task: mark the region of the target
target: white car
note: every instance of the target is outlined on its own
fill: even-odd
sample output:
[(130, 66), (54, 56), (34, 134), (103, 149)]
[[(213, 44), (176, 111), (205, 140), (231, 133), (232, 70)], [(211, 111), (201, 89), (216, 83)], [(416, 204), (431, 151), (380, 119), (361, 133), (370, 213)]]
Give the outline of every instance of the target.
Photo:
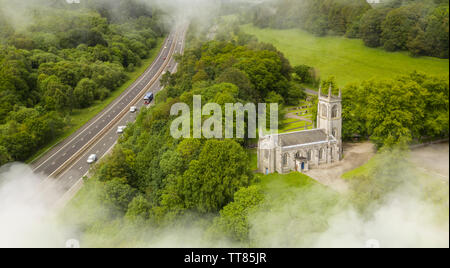
[(119, 126), (117, 130), (117, 134), (122, 134), (124, 131), (126, 127), (127, 126)]
[(97, 155), (95, 154), (91, 154), (88, 159), (87, 162), (89, 164), (91, 164), (97, 161)]
[(137, 112), (138, 108), (136, 106), (132, 106), (130, 109), (130, 112), (133, 113)]

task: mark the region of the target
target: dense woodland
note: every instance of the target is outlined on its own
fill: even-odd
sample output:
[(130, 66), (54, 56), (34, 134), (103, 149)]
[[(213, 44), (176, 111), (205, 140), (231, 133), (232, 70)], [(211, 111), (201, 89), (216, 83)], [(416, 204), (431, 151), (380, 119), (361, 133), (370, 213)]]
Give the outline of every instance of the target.
[[(157, 39), (165, 34), (165, 30), (156, 12), (134, 1), (123, 1), (118, 4), (110, 4), (106, 1), (89, 1), (80, 6), (70, 6), (61, 1), (42, 1), (42, 5), (30, 6), (14, 15), (22, 14), (27, 16), (27, 21), (17, 25), (14, 20), (9, 20), (10, 12), (0, 10), (0, 165), (10, 161), (23, 161), (60, 134), (70, 123), (70, 116), (73, 109), (84, 108), (104, 99), (127, 80), (127, 71), (131, 71), (141, 64), (141, 60), (148, 57), (150, 51), (157, 45)], [(6, 9), (7, 1), (0, 1)]]
[(367, 137), (379, 147), (392, 146), (399, 144), (405, 145), (413, 143), (420, 143), (449, 136), (449, 77), (434, 77), (418, 73), (414, 73), (410, 75), (391, 80), (372, 80), (364, 82), (359, 85), (349, 85), (343, 89), (343, 138), (350, 139), (356, 136)]
[(449, 0), (395, 0), (372, 6), (368, 4), (366, 0), (276, 0), (278, 1), (264, 3), (245, 11), (244, 19), (259, 27), (284, 28), (300, 28), (317, 35), (322, 36), (328, 34), (346, 36), (352, 38), (361, 38), (368, 47), (382, 47), (388, 51), (408, 50), (413, 56), (425, 55), (443, 58), (449, 58)]

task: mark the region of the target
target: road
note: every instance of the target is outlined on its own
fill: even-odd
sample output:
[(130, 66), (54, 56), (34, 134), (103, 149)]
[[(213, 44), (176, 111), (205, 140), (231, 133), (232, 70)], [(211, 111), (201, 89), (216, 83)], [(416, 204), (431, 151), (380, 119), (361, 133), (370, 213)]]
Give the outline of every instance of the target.
[(155, 94), (162, 89), (159, 80), (166, 71), (175, 72), (177, 67), (173, 55), (183, 53), (184, 49), (184, 43), (187, 27), (185, 26), (176, 29), (167, 37), (159, 54), (152, 64), (139, 79), (138, 79), (112, 103), (100, 113), (67, 139), (31, 164), (35, 173), (43, 175), (48, 178), (45, 182), (44, 191), (62, 193), (54, 198), (49, 198), (49, 202), (62, 202), (61, 200), (67, 201), (82, 186), (82, 178), (88, 174), (90, 166), (87, 162), (88, 155), (96, 154), (99, 159), (106, 155), (113, 147), (116, 143), (120, 135), (116, 133), (118, 126), (125, 126), (129, 123), (135, 121), (138, 113), (132, 113), (129, 111), (131, 106), (137, 106), (140, 110), (145, 109), (143, 97), (147, 92), (152, 92)]
[(316, 95), (317, 96), (318, 95), (318, 91), (313, 90), (311, 89), (305, 88), (305, 92), (308, 94), (312, 95)]

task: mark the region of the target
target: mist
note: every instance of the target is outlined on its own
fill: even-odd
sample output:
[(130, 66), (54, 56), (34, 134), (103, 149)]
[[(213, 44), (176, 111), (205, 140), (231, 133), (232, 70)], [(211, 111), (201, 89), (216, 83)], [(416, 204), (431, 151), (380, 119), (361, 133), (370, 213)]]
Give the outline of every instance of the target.
[[(308, 193), (298, 193), (287, 203), (269, 213), (265, 211), (259, 211), (250, 216), (251, 220), (251, 235), (260, 247), (343, 248), (362, 248), (374, 246), (384, 248), (441, 248), (449, 247), (449, 226), (448, 215), (442, 214), (442, 210), (437, 208), (435, 204), (425, 201), (409, 190), (407, 186), (403, 185), (396, 191), (390, 194), (384, 203), (375, 207), (369, 218), (364, 217), (352, 206), (337, 204), (328, 212), (320, 200), (320, 196), (315, 193), (316, 189), (308, 189)], [(315, 229), (318, 218), (324, 217), (324, 212), (327, 224), (325, 231)], [(302, 207), (304, 203), (309, 203), (310, 209), (307, 213)], [(313, 200), (314, 195), (318, 200)]]
[[(5, 18), (7, 22), (17, 30), (21, 30), (33, 24), (31, 12), (36, 9), (48, 7), (65, 8), (75, 9), (79, 7), (82, 8), (90, 5), (99, 7), (104, 6), (109, 8), (113, 12), (112, 16), (120, 17), (120, 6), (121, 0), (81, 0), (81, 4), (73, 3), (69, 3), (65, 0), (30, 0), (12, 1), (0, 0), (0, 15)], [(195, 19), (206, 23), (209, 20), (218, 14), (221, 4), (221, 0), (134, 0), (135, 2), (146, 5), (149, 8), (161, 10), (171, 18), (166, 23), (178, 22), (178, 20)]]
[(64, 247), (66, 240), (70, 239), (70, 231), (62, 227), (57, 221), (55, 216), (56, 211), (48, 200), (61, 195), (51, 185), (51, 183), (44, 187), (44, 177), (34, 174), (30, 167), (26, 165), (17, 163), (13, 163), (4, 166), (0, 168), (0, 247)]

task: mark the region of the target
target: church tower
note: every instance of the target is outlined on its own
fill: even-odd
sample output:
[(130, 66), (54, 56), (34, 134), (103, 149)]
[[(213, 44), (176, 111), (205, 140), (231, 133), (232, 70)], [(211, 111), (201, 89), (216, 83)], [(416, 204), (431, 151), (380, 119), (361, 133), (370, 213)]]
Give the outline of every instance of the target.
[(317, 129), (323, 129), (328, 136), (333, 136), (337, 140), (340, 153), (341, 156), (342, 152), (342, 93), (339, 89), (339, 96), (332, 96), (332, 90), (331, 85), (328, 92), (328, 96), (323, 96), (321, 92), (321, 88), (319, 88), (319, 95), (317, 119)]

